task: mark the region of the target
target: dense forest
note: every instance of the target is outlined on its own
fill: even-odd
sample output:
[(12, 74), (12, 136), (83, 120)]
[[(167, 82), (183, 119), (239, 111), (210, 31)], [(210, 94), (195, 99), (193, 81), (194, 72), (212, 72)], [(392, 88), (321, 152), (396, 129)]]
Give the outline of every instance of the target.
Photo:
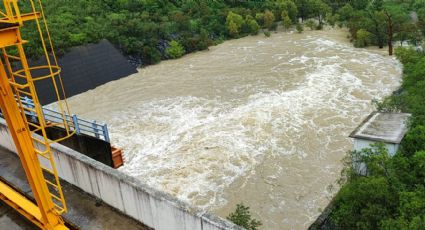
[[(205, 49), (224, 40), (258, 33), (263, 30), (267, 36), (279, 26), (289, 29), (293, 25), (301, 32), (304, 25), (311, 29), (322, 29), (325, 24), (332, 26), (344, 26), (349, 28), (351, 39), (356, 46), (361, 47), (372, 45), (376, 45), (382, 48), (397, 41), (401, 43), (420, 44), (425, 26), (425, 2), (421, 0), (305, 0), (276, 0), (254, 1), (219, 0), (213, 1), (179, 0), (170, 1), (160, 0), (60, 0), (50, 1), (44, 0), (44, 5), (56, 48), (61, 53), (73, 46), (96, 42), (104, 38), (110, 40), (126, 55), (137, 63), (144, 65), (153, 64), (165, 59), (177, 58), (187, 53)], [(37, 56), (39, 50), (29, 44), (27, 49), (33, 56)], [(32, 36), (32, 29), (27, 29), (23, 36)], [(28, 1), (19, 1), (23, 4)]]
[[(203, 50), (224, 40), (257, 34), (263, 30), (267, 36), (279, 26), (287, 29), (294, 27), (301, 33), (304, 27), (315, 30), (323, 29), (325, 25), (344, 27), (348, 28), (350, 39), (356, 47), (377, 46), (381, 48), (388, 47), (388, 52), (392, 56), (394, 44), (407, 45), (412, 48), (396, 48), (396, 55), (404, 66), (404, 76), (401, 89), (385, 100), (376, 104), (380, 111), (398, 111), (409, 112), (413, 114), (409, 125), (410, 129), (399, 151), (392, 159), (380, 144), (359, 153), (354, 152), (347, 158), (360, 157), (367, 164), (368, 172), (367, 176), (359, 176), (352, 170), (350, 160), (343, 175), (341, 191), (336, 196), (330, 219), (335, 229), (425, 229), (425, 57), (420, 48), (425, 34), (425, 0), (287, 0), (243, 1), (229, 0), (215, 1), (176, 0), (172, 1), (156, 0), (61, 0), (49, 1), (45, 0), (46, 12), (56, 48), (62, 53), (72, 46), (96, 42), (104, 38), (110, 40), (125, 54), (136, 63), (144, 65), (153, 64), (165, 59), (177, 58), (187, 53)], [(28, 44), (28, 49), (34, 57), (39, 51)], [(32, 36), (31, 31), (27, 30), (23, 36)]]

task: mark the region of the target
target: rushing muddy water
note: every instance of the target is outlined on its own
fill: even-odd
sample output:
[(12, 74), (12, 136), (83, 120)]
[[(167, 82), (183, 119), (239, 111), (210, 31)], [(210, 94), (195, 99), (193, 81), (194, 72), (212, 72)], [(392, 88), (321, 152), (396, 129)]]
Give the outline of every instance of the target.
[(228, 41), (209, 50), (141, 69), (139, 73), (118, 81), (112, 82), (70, 99), (72, 111), (84, 117), (108, 123), (113, 144), (124, 148), (126, 163), (121, 170), (159, 189), (167, 191), (181, 199), (224, 216), (234, 209), (236, 203), (243, 202), (250, 206), (255, 218), (262, 220), (264, 229), (306, 229), (328, 203), (337, 190), (335, 182), (339, 177), (342, 166), (341, 160), (353, 145), (347, 136), (372, 109), (371, 100), (390, 94), (399, 84), (402, 69), (398, 62), (387, 56), (383, 50), (354, 49), (346, 39), (346, 32), (338, 30), (302, 33), (277, 33), (268, 38), (261, 35)]

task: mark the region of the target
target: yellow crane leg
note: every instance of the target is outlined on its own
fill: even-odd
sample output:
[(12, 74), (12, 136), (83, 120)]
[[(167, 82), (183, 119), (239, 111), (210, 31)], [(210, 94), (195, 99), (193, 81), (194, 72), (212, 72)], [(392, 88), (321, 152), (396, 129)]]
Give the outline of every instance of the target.
[(15, 99), (14, 94), (9, 84), (7, 75), (1, 60), (0, 61), (0, 107), (5, 118), (16, 147), (29, 183), (36, 201), (36, 205), (24, 197), (18, 192), (3, 183), (0, 183), (0, 198), (20, 212), (32, 222), (41, 228), (47, 230), (64, 230), (68, 229), (65, 225), (61, 217), (56, 211), (50, 196), (49, 190), (44, 179), (39, 160), (35, 151), (30, 132), (23, 118)]

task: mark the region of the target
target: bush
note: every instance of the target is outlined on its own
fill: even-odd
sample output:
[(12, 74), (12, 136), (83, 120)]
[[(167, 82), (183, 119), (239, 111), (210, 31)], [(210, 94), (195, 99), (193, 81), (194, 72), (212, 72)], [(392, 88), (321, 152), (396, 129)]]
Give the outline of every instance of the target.
[(237, 205), (236, 210), (227, 217), (227, 219), (231, 221), (237, 225), (242, 227), (248, 230), (257, 230), (260, 225), (261, 227), (262, 223), (256, 219), (252, 219), (249, 209), (249, 207), (245, 206), (241, 203)]
[(258, 21), (259, 25), (264, 26), (264, 13), (258, 13), (255, 15), (255, 19)]
[(257, 35), (259, 31), (260, 27), (256, 20), (254, 19), (250, 20), (249, 19), (248, 23), (247, 23), (250, 29), (250, 33), (253, 35)]
[(264, 33), (264, 34), (266, 37), (270, 37), (271, 35), (270, 31), (265, 30)]
[(166, 55), (167, 53), (168, 57), (175, 59), (175, 58), (179, 58), (185, 54), (185, 52), (183, 46), (178, 42), (174, 40), (173, 40), (169, 43), (169, 47), (166, 50)]
[(393, 95), (381, 101), (379, 101), (375, 99), (372, 100), (372, 103), (376, 109), (377, 110), (380, 112), (395, 112), (393, 113), (402, 112), (404, 109), (405, 111), (405, 102), (403, 98), (399, 96), (395, 95)]
[(403, 148), (403, 153), (411, 155), (421, 150), (425, 150), (425, 126), (418, 126), (413, 128), (408, 132), (403, 140), (402, 146)]
[(264, 14), (263, 21), (264, 19), (264, 26), (269, 29), (271, 29), (273, 26), (275, 20), (275, 16), (274, 15), (271, 11), (267, 10), (266, 10)]
[(366, 47), (370, 44), (371, 44), (372, 40), (372, 34), (366, 30), (365, 29), (361, 29), (356, 32), (356, 39), (354, 45), (354, 46), (359, 48)]
[(288, 17), (290, 16), (284, 16), (282, 23), (285, 29), (286, 30), (290, 28), (292, 24), (292, 22), (290, 18)]
[(142, 50), (143, 50), (142, 54), (142, 58), (144, 61), (143, 65), (148, 64), (155, 64), (160, 62), (161, 60), (161, 53), (155, 48), (153, 48), (149, 46), (144, 46)]
[(408, 48), (398, 47), (395, 49), (395, 53), (398, 59), (404, 64), (411, 63), (415, 63), (419, 62), (419, 60), (423, 58), (423, 55), (416, 51), (412, 48)]
[(306, 25), (309, 29), (310, 27), (310, 30), (314, 30), (316, 27), (316, 22), (314, 20), (310, 19), (305, 22), (305, 27)]
[(296, 26), (296, 29), (298, 33), (302, 33), (304, 29), (302, 24), (300, 23), (299, 22)]
[(325, 19), (326, 17), (326, 21), (330, 26), (335, 27), (336, 23), (339, 22), (339, 17), (341, 17), (337, 14), (327, 13)]
[(226, 25), (228, 32), (228, 34), (232, 37), (237, 37), (237, 35), (242, 31), (240, 31), (244, 23), (243, 17), (240, 15), (231, 11), (230, 10), (226, 18)]

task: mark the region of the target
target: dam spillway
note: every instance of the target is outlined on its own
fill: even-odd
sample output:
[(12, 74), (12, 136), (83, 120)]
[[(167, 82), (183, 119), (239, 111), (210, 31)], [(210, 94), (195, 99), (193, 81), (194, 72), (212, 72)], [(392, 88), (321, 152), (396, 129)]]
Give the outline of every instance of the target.
[(341, 160), (352, 146), (348, 134), (372, 109), (371, 100), (383, 98), (398, 87), (401, 77), (401, 66), (395, 59), (385, 55), (385, 51), (353, 48), (345, 37), (346, 33), (340, 30), (308, 31), (302, 34), (290, 33), (277, 33), (268, 38), (261, 35), (228, 41), (207, 51), (188, 55), (183, 58), (140, 69), (138, 73), (71, 98), (69, 102), (73, 111), (81, 116), (107, 122), (110, 128), (111, 142), (125, 150), (126, 165), (120, 170), (146, 183), (192, 204), (225, 216), (241, 201), (250, 206), (255, 217), (262, 220), (265, 229), (306, 228), (327, 204), (335, 192), (342, 165)]

